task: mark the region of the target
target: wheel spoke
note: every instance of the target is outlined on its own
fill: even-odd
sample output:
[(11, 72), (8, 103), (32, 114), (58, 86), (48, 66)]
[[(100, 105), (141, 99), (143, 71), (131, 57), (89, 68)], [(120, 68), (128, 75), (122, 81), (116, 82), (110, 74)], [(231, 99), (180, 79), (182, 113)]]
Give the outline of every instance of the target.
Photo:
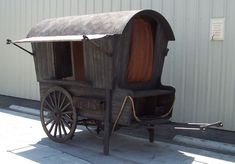
[(73, 120), (72, 118), (71, 118), (66, 114), (62, 116), (63, 118), (71, 122), (72, 124)]
[(60, 123), (62, 127), (62, 129), (65, 135), (67, 135), (67, 132), (63, 123), (63, 121), (60, 121)]
[(57, 105), (59, 106), (57, 106), (60, 110), (60, 105), (61, 101), (60, 103), (61, 97), (61, 92), (59, 92)]
[(61, 109), (61, 108), (64, 104), (66, 97), (67, 96), (64, 96), (62, 101), (60, 105), (59, 104), (59, 109)]
[(56, 122), (54, 121), (56, 120), (54, 120), (49, 130), (49, 132), (50, 134)]
[(62, 113), (70, 104), (70, 102), (66, 104), (61, 110)]
[(52, 111), (54, 111), (54, 109), (45, 98), (45, 101), (47, 105), (51, 110)]
[(62, 117), (62, 120), (66, 127), (70, 129), (71, 127)]
[(61, 113), (64, 115), (65, 114), (72, 114), (74, 112), (72, 111), (66, 111)]
[(57, 131), (58, 123), (57, 120), (55, 124), (54, 137), (56, 137)]
[(56, 91), (54, 91), (53, 94), (53, 98), (55, 105), (55, 107), (58, 107), (58, 103), (56, 95)]
[(48, 94), (48, 96), (50, 100), (53, 107), (55, 108), (55, 105), (53, 100), (52, 99), (51, 94)]
[(58, 122), (59, 134), (59, 138), (62, 138), (61, 127), (60, 121)]
[(46, 126), (54, 120), (54, 119), (51, 118), (51, 119), (46, 122), (45, 125)]

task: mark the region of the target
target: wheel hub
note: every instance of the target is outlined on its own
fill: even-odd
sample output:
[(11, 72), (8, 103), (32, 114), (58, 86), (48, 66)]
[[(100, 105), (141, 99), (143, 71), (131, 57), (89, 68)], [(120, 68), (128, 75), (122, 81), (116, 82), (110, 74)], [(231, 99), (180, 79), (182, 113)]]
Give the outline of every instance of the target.
[(60, 111), (56, 111), (54, 115), (54, 116), (56, 120), (60, 120), (62, 116), (62, 113)]

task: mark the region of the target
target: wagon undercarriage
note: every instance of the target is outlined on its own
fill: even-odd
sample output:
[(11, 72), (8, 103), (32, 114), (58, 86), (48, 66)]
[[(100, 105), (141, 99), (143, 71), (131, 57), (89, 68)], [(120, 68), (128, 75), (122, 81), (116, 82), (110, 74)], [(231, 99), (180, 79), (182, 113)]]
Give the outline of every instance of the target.
[[(70, 94), (66, 90), (61, 87), (56, 86), (49, 89), (43, 98), (41, 102), (41, 114), (40, 116), (42, 125), (45, 131), (49, 138), (56, 142), (65, 142), (73, 138), (77, 125), (82, 125), (86, 127), (91, 133), (96, 134), (98, 138), (103, 139), (104, 143), (104, 153), (108, 155), (109, 149), (109, 141), (112, 133), (121, 128), (128, 130), (141, 129), (145, 128), (149, 135), (149, 142), (154, 142), (155, 134), (155, 130), (156, 126), (166, 125), (170, 123), (169, 119), (165, 119), (165, 118), (169, 112), (164, 114), (161, 116), (147, 115), (137, 116), (135, 112), (135, 106), (132, 106), (132, 113), (134, 120), (129, 126), (119, 125), (118, 121), (121, 116), (123, 112), (124, 107), (127, 101), (130, 96), (126, 96), (123, 101), (122, 105), (119, 111), (117, 116), (113, 119), (111, 117), (111, 109), (107, 110), (104, 108), (111, 105), (105, 101), (110, 98), (110, 94), (103, 98), (94, 98), (82, 97), (72, 98)], [(83, 113), (79, 114), (79, 108), (74, 108), (74, 100), (77, 101), (82, 100), (81, 103), (77, 102), (81, 107), (94, 110), (101, 108), (96, 106), (102, 106), (103, 113), (100, 115), (104, 114), (102, 118), (98, 119), (98, 117), (94, 118), (88, 113)], [(204, 130), (208, 127), (213, 126), (221, 127), (223, 123), (219, 122), (209, 124), (191, 124), (186, 127), (176, 127), (177, 129), (200, 130)], [(102, 130), (104, 132), (102, 137), (99, 135)], [(159, 90), (159, 93), (163, 94), (163, 91)], [(87, 105), (86, 102), (93, 102)], [(106, 91), (106, 95), (111, 92)], [(129, 101), (133, 101), (133, 105), (135, 105), (133, 99)], [(93, 104), (93, 108), (88, 106)]]

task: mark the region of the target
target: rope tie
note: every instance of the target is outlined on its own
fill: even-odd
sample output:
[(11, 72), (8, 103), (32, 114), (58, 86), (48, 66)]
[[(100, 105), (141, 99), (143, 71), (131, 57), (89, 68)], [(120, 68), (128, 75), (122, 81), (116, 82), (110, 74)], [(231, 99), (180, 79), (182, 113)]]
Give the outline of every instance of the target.
[(118, 122), (120, 118), (120, 117), (122, 114), (124, 110), (124, 108), (127, 102), (128, 99), (131, 103), (133, 114), (134, 117), (137, 122), (141, 122), (141, 121), (136, 114), (136, 112), (134, 102), (132, 97), (130, 96), (126, 96), (124, 99), (121, 107), (117, 117), (115, 121), (112, 129), (112, 133), (113, 133)]

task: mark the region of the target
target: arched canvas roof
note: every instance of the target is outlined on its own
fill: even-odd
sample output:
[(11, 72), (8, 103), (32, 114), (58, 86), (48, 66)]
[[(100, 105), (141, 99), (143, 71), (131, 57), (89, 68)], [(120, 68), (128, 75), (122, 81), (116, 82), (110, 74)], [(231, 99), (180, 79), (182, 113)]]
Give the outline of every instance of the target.
[(107, 35), (122, 34), (127, 24), (133, 17), (138, 16), (149, 16), (162, 24), (166, 34), (168, 40), (174, 40), (174, 35), (172, 30), (169, 24), (165, 18), (159, 13), (155, 11), (151, 10), (136, 10), (132, 11), (124, 11), (104, 13), (84, 15), (78, 16), (72, 16), (48, 19), (42, 21), (31, 29), (27, 36), (28, 39), (23, 39), (22, 42), (32, 42), (36, 40), (46, 41), (47, 40), (42, 38), (45, 37), (52, 41), (55, 39), (50, 36), (55, 36), (57, 40), (63, 40), (63, 35), (65, 40), (76, 40), (76, 36), (80, 36), (81, 40), (83, 35), (87, 35), (94, 36), (94, 38), (99, 38), (103, 37)]

